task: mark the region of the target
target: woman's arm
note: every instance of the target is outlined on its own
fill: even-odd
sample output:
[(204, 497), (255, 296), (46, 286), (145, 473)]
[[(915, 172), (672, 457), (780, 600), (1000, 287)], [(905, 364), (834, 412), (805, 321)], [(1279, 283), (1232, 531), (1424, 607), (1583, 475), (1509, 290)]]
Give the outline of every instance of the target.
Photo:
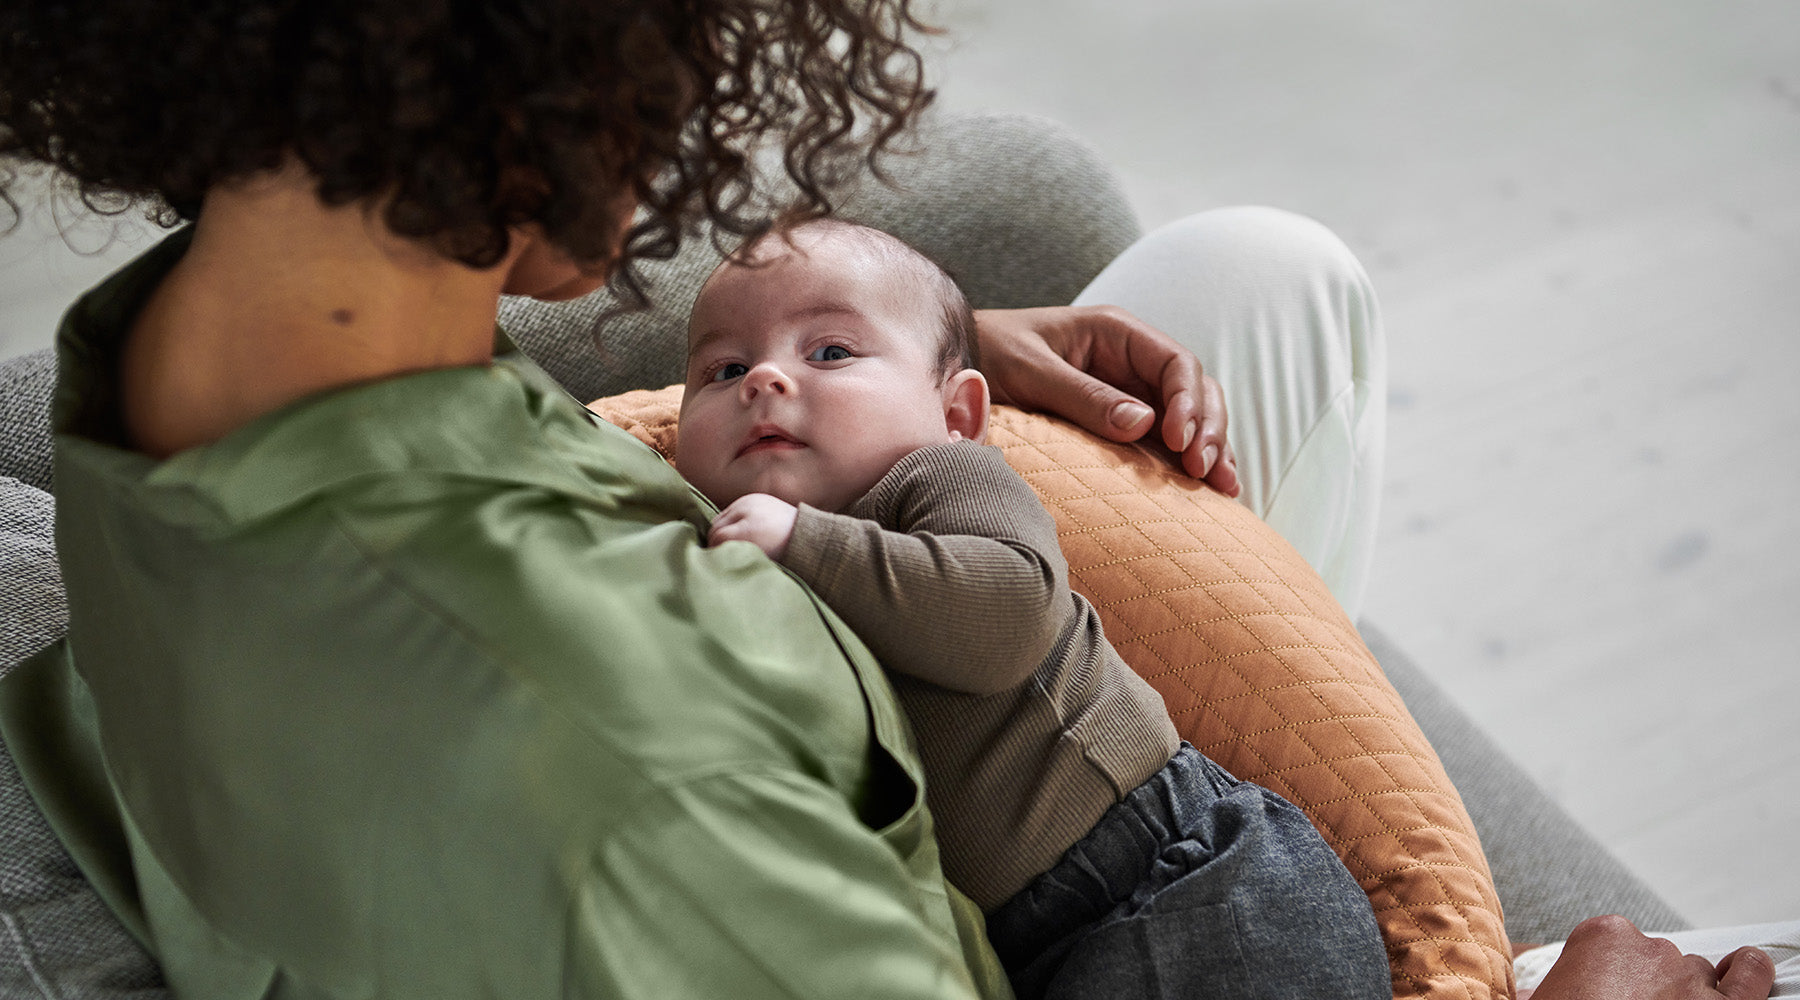
[[(1160, 423), (1162, 442), (1179, 455), (1184, 470), (1231, 497), (1240, 492), (1232, 449), (1226, 439), (1227, 418), (1223, 394), (1216, 380), (1204, 374), (1196, 357), (1172, 338), (1116, 306), (1065, 307), (976, 311), (982, 367), (992, 386), (995, 401), (1057, 414), (1111, 441), (1138, 441)], [(1154, 406), (1161, 408), (1161, 421), (1156, 421)]]

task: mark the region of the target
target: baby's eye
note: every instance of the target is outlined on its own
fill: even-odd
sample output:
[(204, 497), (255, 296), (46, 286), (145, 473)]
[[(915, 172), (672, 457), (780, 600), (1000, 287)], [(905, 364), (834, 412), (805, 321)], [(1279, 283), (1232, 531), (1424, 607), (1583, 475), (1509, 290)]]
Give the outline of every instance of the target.
[(852, 357), (851, 353), (841, 345), (829, 344), (815, 350), (809, 354), (807, 360), (812, 361), (832, 361), (845, 360)]
[(714, 370), (709, 381), (718, 382), (729, 381), (741, 377), (748, 372), (748, 368), (740, 363), (725, 363)]

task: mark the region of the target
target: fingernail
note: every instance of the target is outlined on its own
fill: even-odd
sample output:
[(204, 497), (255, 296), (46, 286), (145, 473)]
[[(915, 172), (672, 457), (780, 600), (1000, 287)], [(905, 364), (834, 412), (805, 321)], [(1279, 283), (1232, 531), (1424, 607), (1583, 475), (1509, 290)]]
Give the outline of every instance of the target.
[(1177, 451), (1185, 451), (1191, 444), (1197, 432), (1197, 426), (1191, 420), (1184, 428), (1181, 444)]
[(1110, 412), (1109, 419), (1114, 426), (1121, 429), (1131, 429), (1153, 413), (1150, 408), (1141, 403), (1127, 400), (1117, 403)]
[(1218, 455), (1218, 450), (1217, 446), (1209, 446), (1203, 450), (1201, 458), (1203, 475), (1211, 470)]

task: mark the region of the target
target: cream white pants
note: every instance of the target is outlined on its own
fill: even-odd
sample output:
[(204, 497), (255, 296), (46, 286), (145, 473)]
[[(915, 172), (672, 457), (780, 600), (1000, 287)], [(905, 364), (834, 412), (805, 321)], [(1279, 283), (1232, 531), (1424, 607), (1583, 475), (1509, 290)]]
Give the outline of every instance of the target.
[(1363, 268), (1337, 236), (1310, 219), (1271, 208), (1241, 207), (1203, 212), (1164, 226), (1142, 237), (1105, 269), (1075, 300), (1078, 305), (1111, 304), (1123, 307), (1186, 345), (1223, 388), (1229, 421), (1227, 436), (1237, 456), (1243, 502), (1281, 534), (1316, 568), (1353, 621), (1360, 613), (1374, 544), (1384, 449), (1386, 393), (1385, 345), (1376, 298)]

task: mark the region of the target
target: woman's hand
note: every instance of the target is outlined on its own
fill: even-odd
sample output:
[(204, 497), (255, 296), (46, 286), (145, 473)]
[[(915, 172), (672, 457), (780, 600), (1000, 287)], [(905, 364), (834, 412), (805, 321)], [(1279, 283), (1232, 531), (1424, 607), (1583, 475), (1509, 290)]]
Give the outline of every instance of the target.
[(993, 389), (994, 401), (1054, 413), (1112, 441), (1128, 442), (1141, 438), (1159, 424), (1153, 406), (1160, 404), (1161, 441), (1178, 454), (1184, 470), (1230, 497), (1240, 494), (1234, 454), (1226, 438), (1227, 416), (1222, 392), (1216, 380), (1204, 374), (1197, 359), (1179, 343), (1116, 306), (1066, 307), (979, 311), (975, 312), (983, 369)]
[(1646, 937), (1624, 917), (1610, 916), (1585, 920), (1572, 931), (1560, 957), (1531, 996), (1531, 1000), (1720, 1000), (1767, 1000), (1774, 982), (1774, 966), (1767, 953), (1755, 948), (1739, 948), (1716, 965), (1699, 956), (1685, 955), (1668, 940)]

